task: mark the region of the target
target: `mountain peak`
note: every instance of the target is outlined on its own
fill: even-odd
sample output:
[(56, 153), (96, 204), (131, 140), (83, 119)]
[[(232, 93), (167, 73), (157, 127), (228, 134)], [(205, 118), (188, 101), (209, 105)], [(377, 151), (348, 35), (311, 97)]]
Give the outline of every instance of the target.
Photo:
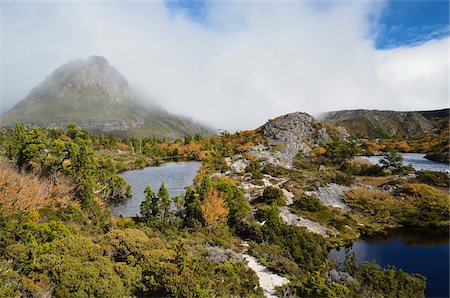
[(26, 102), (44, 100), (49, 98), (88, 97), (90, 101), (94, 101), (106, 103), (120, 103), (127, 102), (133, 99), (133, 95), (126, 80), (115, 67), (111, 66), (106, 58), (99, 56), (90, 56), (85, 59), (79, 58), (62, 65), (54, 71), (40, 84), (33, 89), (22, 102)]
[(55, 69), (44, 81), (31, 90), (29, 94), (0, 118), (0, 125), (9, 126), (19, 122), (56, 127), (62, 127), (69, 122), (77, 123), (80, 127), (93, 131), (109, 131), (124, 135), (138, 135), (142, 136), (155, 135), (174, 138), (189, 134), (209, 134), (210, 130), (189, 120), (169, 113), (159, 108), (144, 107), (137, 101), (124, 76), (102, 56), (90, 56), (72, 60)]
[(108, 60), (104, 57), (102, 56), (92, 55), (87, 58), (87, 61), (92, 62), (94, 64), (101, 66), (108, 66), (110, 65)]

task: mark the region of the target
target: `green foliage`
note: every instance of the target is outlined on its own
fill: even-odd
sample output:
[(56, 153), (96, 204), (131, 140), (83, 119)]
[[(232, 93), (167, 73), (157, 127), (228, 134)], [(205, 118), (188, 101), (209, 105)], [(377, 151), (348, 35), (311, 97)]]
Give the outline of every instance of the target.
[(279, 215), (276, 203), (273, 203), (272, 206), (268, 212), (266, 223), (261, 228), (263, 243), (268, 243), (279, 246), (284, 256), (298, 264), (304, 272), (313, 270), (325, 261), (328, 255), (327, 246), (326, 242), (321, 236), (307, 232), (305, 229), (284, 224)]
[(118, 175), (118, 168), (115, 162), (108, 158), (99, 160), (97, 170), (97, 175), (98, 179), (97, 182), (99, 185), (97, 188), (101, 187), (99, 191), (99, 195), (102, 199), (110, 201), (120, 201), (125, 199), (131, 197), (131, 186), (127, 185), (124, 179)]
[(400, 217), (402, 212), (402, 206), (398, 200), (388, 193), (373, 191), (369, 189), (361, 188), (355, 188), (345, 192), (345, 201), (355, 212), (359, 212), (363, 214), (368, 218), (375, 222), (392, 225), (396, 224), (396, 218)]
[(256, 243), (252, 243), (251, 248), (249, 252), (253, 255), (258, 257), (259, 261), (265, 266), (277, 273), (283, 275), (289, 274), (290, 275), (297, 275), (301, 273), (301, 267), (296, 263), (287, 257), (284, 252), (282, 248), (278, 245), (272, 244)]
[(48, 140), (46, 139), (43, 131), (37, 128), (28, 129), (23, 126), (23, 124), (17, 124), (10, 137), (7, 142), (6, 151), (6, 156), (11, 159), (15, 159), (15, 161), (19, 171), (23, 169), (27, 171), (31, 171), (37, 166), (42, 164), (46, 154), (45, 149), (48, 144)]
[(353, 159), (359, 152), (359, 148), (355, 142), (348, 142), (343, 140), (339, 138), (335, 138), (332, 142), (326, 144), (325, 147), (326, 151), (323, 155), (329, 159), (333, 163), (338, 164), (342, 164), (344, 161)]
[(168, 219), (169, 215), (170, 199), (169, 194), (166, 187), (165, 186), (164, 182), (163, 182), (160, 187), (158, 194), (158, 198), (161, 206), (162, 217), (165, 222)]
[(448, 216), (450, 209), (448, 195), (429, 186), (424, 184), (407, 184), (398, 190), (396, 193), (404, 199), (398, 199), (387, 193), (383, 192), (378, 192), (366, 189), (360, 188), (350, 190), (345, 193), (345, 198), (346, 202), (355, 212), (360, 212), (375, 222), (392, 226), (404, 225), (407, 226), (419, 226), (419, 227), (448, 225)]
[(95, 160), (89, 133), (78, 128), (73, 124), (69, 124), (64, 136), (62, 131), (26, 127), (21, 124), (17, 124), (8, 137), (6, 154), (9, 159), (14, 160), (19, 170), (36, 171), (41, 175), (51, 177), (52, 181), (57, 184), (59, 175), (69, 175), (76, 187), (77, 195), (83, 208), (92, 208), (97, 209), (93, 198), (97, 196), (106, 201), (112, 201), (124, 199), (131, 195), (131, 189), (118, 174), (118, 168), (115, 162), (108, 158), (103, 158)]
[(202, 201), (202, 196), (191, 187), (189, 185), (186, 190), (184, 197), (184, 226), (189, 227), (196, 227), (202, 224), (203, 220), (200, 210), (200, 206)]
[(355, 166), (356, 165), (346, 164), (340, 169), (346, 173), (354, 175), (363, 176), (373, 176), (375, 177), (384, 176), (385, 174), (382, 167), (377, 164), (373, 165), (367, 164), (362, 164)]
[(141, 215), (146, 222), (147, 222), (156, 217), (159, 213), (159, 208), (158, 199), (156, 195), (154, 193), (151, 187), (147, 185), (144, 191), (145, 195), (145, 200), (141, 203), (140, 207), (140, 211)]
[(258, 162), (254, 161), (251, 161), (247, 167), (246, 167), (245, 171), (252, 174), (252, 179), (262, 179), (263, 177), (263, 175), (260, 170), (260, 166)]
[(200, 210), (200, 206), (202, 203), (206, 193), (214, 189), (216, 190), (225, 196), (225, 201), (228, 212), (227, 222), (229, 227), (233, 228), (238, 235), (251, 234), (254, 232), (250, 221), (252, 213), (251, 208), (241, 189), (228, 179), (218, 179), (213, 181), (210, 176), (206, 176), (201, 184), (195, 189), (191, 187), (187, 187), (184, 197), (184, 225), (188, 227), (194, 227), (205, 224)]
[(213, 187), (225, 195), (226, 199), (227, 206), (229, 210), (228, 219), (228, 226), (238, 229), (245, 228), (241, 225), (250, 220), (252, 214), (251, 207), (247, 199), (241, 189), (229, 180), (225, 179), (219, 179), (213, 182)]
[(385, 269), (376, 264), (366, 262), (362, 265), (358, 265), (354, 256), (355, 255), (347, 255), (345, 263), (345, 269), (353, 278), (357, 279), (360, 285), (359, 288), (365, 289), (364, 290), (363, 296), (382, 297), (425, 297), (424, 293), (426, 285), (426, 279), (422, 276), (418, 274), (409, 274), (392, 266)]
[(275, 203), (279, 205), (283, 205), (285, 204), (284, 200), (284, 196), (282, 191), (279, 188), (271, 186), (267, 186), (264, 190), (262, 194), (256, 200), (256, 202), (258, 202), (270, 205), (273, 203)]
[(418, 174), (417, 180), (421, 183), (429, 184), (430, 185), (442, 187), (449, 187), (449, 174), (445, 172), (429, 171), (420, 171), (416, 174)]
[(351, 290), (345, 285), (338, 283), (332, 282), (328, 282), (325, 277), (325, 273), (318, 271), (314, 271), (312, 272), (307, 272), (305, 277), (289, 284), (280, 289), (278, 292), (282, 294), (282, 297), (332, 297), (336, 298), (345, 297), (360, 297), (360, 293), (357, 292), (351, 293)]
[(385, 156), (380, 160), (381, 167), (387, 169), (392, 169), (393, 172), (400, 172), (403, 168), (403, 158), (399, 153), (395, 151), (391, 151)]
[(407, 184), (400, 192), (406, 197), (406, 201), (403, 214), (399, 221), (404, 225), (424, 227), (429, 226), (448, 226), (450, 207), (450, 202), (448, 194), (441, 192), (430, 186), (423, 184)]
[(336, 174), (331, 178), (331, 182), (342, 185), (349, 186), (354, 183), (354, 179), (353, 176), (349, 175), (350, 174), (336, 172)]
[(10, 264), (4, 260), (0, 260), (0, 297), (15, 297), (19, 296), (20, 291), (20, 285), (19, 274), (12, 269)]
[(159, 190), (158, 195), (154, 193), (150, 186), (147, 186), (144, 192), (145, 194), (145, 200), (141, 204), (140, 209), (142, 218), (144, 222), (152, 226), (161, 228), (169, 223), (170, 218), (174, 216), (177, 210), (170, 211), (171, 200), (168, 192), (163, 182)]
[(303, 195), (301, 198), (295, 201), (295, 207), (299, 208), (299, 209), (304, 211), (315, 212), (320, 210), (324, 207), (323, 206), (320, 201), (315, 195), (311, 195), (309, 196)]

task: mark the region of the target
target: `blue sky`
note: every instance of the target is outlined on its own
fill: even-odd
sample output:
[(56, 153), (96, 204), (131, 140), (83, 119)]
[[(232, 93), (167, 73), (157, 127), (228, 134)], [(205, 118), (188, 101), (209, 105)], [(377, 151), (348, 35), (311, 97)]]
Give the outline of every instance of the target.
[(392, 48), (400, 46), (415, 46), (431, 39), (439, 39), (449, 35), (449, 1), (389, 1), (383, 11), (378, 25), (380, 31), (376, 39), (376, 47), (381, 49)]
[[(405, 46), (416, 46), (430, 40), (443, 38), (449, 36), (449, 1), (443, 0), (415, 0), (411, 1), (403, 0), (388, 1), (384, 4), (380, 14), (375, 20), (373, 30), (370, 34), (374, 41), (374, 46), (378, 49), (388, 49)], [(208, 21), (208, 14), (209, 6), (214, 4), (210, 1), (177, 0), (175, 1), (166, 1), (166, 8), (174, 15), (182, 15), (192, 21), (207, 27), (212, 25)], [(333, 1), (313, 3), (318, 7), (326, 8)]]

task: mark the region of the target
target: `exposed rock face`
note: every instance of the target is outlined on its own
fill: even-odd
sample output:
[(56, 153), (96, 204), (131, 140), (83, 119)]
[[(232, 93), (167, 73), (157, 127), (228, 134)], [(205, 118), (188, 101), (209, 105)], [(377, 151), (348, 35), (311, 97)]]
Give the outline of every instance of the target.
[(302, 217), (295, 214), (290, 211), (289, 207), (285, 206), (279, 208), (280, 218), (287, 224), (305, 228), (311, 232), (321, 235), (324, 237), (337, 236), (339, 232), (332, 230), (321, 224)]
[(409, 137), (414, 136), (422, 136), (431, 130), (440, 128), (443, 125), (448, 125), (448, 121), (449, 109), (437, 110), (439, 111), (407, 112), (389, 111), (367, 110), (347, 110), (330, 112), (323, 116), (323, 122), (345, 127), (348, 132), (358, 137), (369, 138)]
[[(306, 155), (310, 153), (313, 147), (318, 145), (327, 143), (331, 141), (330, 131), (311, 116), (305, 113), (298, 112), (278, 117), (268, 122), (260, 128), (261, 133), (267, 144), (253, 147), (252, 153), (258, 158), (265, 158), (267, 162), (285, 167), (290, 168), (294, 157), (300, 152)], [(345, 139), (349, 136), (343, 128), (336, 127), (332, 132), (340, 138)]]
[(238, 156), (238, 157), (235, 161), (230, 164), (229, 169), (230, 167), (231, 172), (236, 173), (243, 173), (248, 165), (249, 165), (249, 162), (245, 159)]
[(155, 106), (148, 108), (138, 103), (124, 76), (103, 57), (97, 56), (92, 56), (85, 59), (76, 59), (61, 66), (52, 73), (41, 83), (30, 91), (28, 95), (0, 118), (0, 126), (10, 126), (20, 122), (57, 128), (64, 127), (67, 123), (72, 122), (87, 130), (115, 132), (122, 135), (135, 135), (139, 136), (154, 135), (169, 137), (178, 137), (188, 134), (209, 134), (211, 131), (185, 118), (173, 115)]
[(324, 187), (318, 187), (316, 194), (321, 203), (332, 207), (340, 208), (345, 210), (349, 210), (350, 208), (345, 204), (344, 197), (344, 191), (347, 187), (332, 183)]

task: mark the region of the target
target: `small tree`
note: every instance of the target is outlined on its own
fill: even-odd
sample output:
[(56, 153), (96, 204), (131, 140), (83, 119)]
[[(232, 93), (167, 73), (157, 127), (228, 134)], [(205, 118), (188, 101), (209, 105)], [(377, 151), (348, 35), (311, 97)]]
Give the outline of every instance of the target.
[(284, 200), (284, 196), (282, 191), (279, 188), (271, 186), (267, 186), (264, 190), (262, 194), (258, 197), (256, 201), (259, 202), (267, 204), (277, 203), (279, 205), (283, 205), (285, 204)]
[(167, 220), (169, 216), (170, 201), (170, 197), (166, 187), (165, 186), (164, 182), (163, 182), (160, 187), (158, 194), (158, 200), (160, 204), (161, 210), (161, 215), (163, 220)]
[(201, 198), (200, 194), (193, 190), (191, 186), (187, 186), (184, 198), (184, 225), (189, 227), (193, 227), (202, 221), (202, 215), (200, 209), (201, 202)]
[(380, 164), (383, 166), (381, 167), (387, 169), (391, 168), (396, 172), (400, 171), (403, 167), (403, 158), (398, 152), (394, 151), (393, 151), (391, 152), (390, 152), (384, 157), (380, 160)]
[(353, 159), (359, 152), (359, 149), (356, 142), (348, 142), (344, 140), (340, 139), (334, 139), (332, 142), (325, 145), (326, 150), (324, 154), (332, 162), (339, 165), (343, 163), (344, 161)]
[(225, 200), (224, 196), (215, 189), (213, 189), (206, 192), (204, 196), (204, 199), (200, 207), (201, 215), (202, 213), (203, 218), (208, 225), (213, 225), (217, 223), (222, 222), (226, 220), (228, 215), (228, 209), (225, 205)]
[(144, 219), (147, 222), (153, 219), (156, 219), (159, 213), (159, 207), (158, 198), (154, 193), (151, 187), (147, 186), (144, 191), (145, 195), (145, 200), (140, 204), (141, 215)]

